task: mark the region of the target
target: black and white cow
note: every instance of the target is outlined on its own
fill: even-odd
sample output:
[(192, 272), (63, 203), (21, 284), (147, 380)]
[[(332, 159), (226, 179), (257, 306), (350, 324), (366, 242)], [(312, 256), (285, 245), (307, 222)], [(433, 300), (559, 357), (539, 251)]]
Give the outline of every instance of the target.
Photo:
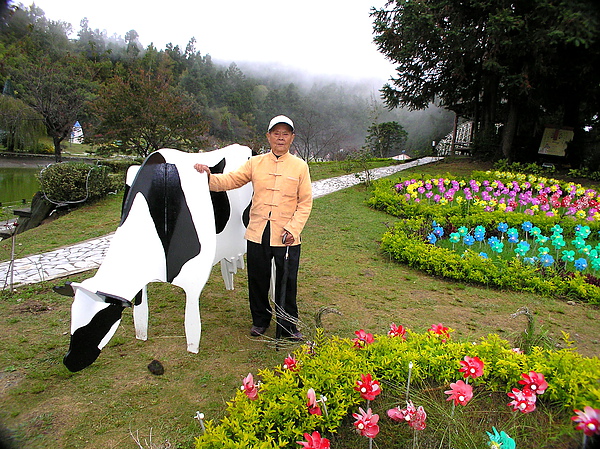
[(191, 154), (171, 149), (163, 149), (151, 154), (138, 169), (125, 197), (120, 224), (113, 237), (105, 258), (94, 277), (55, 290), (73, 295), (70, 348), (63, 361), (69, 371), (78, 371), (92, 364), (116, 331), (124, 308), (135, 304), (134, 313), (137, 338), (147, 339), (147, 305), (146, 284), (156, 281), (168, 282), (181, 287), (186, 293), (185, 324), (187, 351), (198, 353), (201, 330), (199, 307), (199, 297), (214, 264), (222, 260), (222, 272), (227, 288), (233, 288), (233, 273), (242, 265), (246, 247), (244, 236), (252, 194), (251, 184), (228, 192), (209, 192), (206, 174), (199, 174), (193, 167), (198, 162), (210, 166), (213, 173), (227, 172), (236, 169), (251, 157), (251, 151), (248, 147), (233, 145), (215, 151)]

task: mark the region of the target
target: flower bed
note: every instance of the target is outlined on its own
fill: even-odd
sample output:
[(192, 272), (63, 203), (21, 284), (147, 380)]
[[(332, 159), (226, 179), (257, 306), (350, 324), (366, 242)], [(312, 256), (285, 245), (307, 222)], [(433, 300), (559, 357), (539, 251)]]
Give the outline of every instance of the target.
[[(375, 336), (360, 329), (354, 339), (316, 337), (317, 343), (303, 346), (286, 358), (281, 367), (259, 371), (256, 384), (251, 374), (245, 378), (233, 401), (228, 403), (227, 416), (219, 423), (205, 422), (205, 433), (196, 440), (196, 448), (266, 448), (291, 447), (328, 448), (343, 425), (353, 428), (364, 438), (364, 448), (376, 438), (379, 447), (390, 447), (391, 442), (410, 441), (419, 432), (423, 435), (442, 435), (459, 420), (467, 427), (465, 437), (481, 448), (488, 441), (505, 442), (509, 448), (509, 438), (517, 441), (519, 447), (539, 447), (539, 439), (530, 434), (536, 413), (550, 414), (553, 424), (542, 431), (545, 441), (571, 441), (576, 431), (570, 420), (572, 415), (577, 428), (589, 433), (600, 411), (600, 391), (597, 387), (597, 373), (600, 369), (600, 360), (581, 357), (573, 349), (551, 350), (534, 348), (530, 354), (523, 353), (496, 335), (489, 335), (478, 342), (454, 341), (451, 336), (452, 330), (439, 324), (420, 334), (392, 324), (388, 335)], [(503, 410), (487, 410), (484, 429), (479, 418), (492, 395), (504, 395)], [(435, 405), (424, 401), (423, 391), (436, 400)]]
[[(582, 299), (596, 304), (600, 303), (600, 282), (597, 276), (600, 269), (600, 248), (598, 236), (600, 218), (598, 197), (595, 191), (573, 184), (562, 184), (557, 181), (499, 172), (479, 172), (469, 180), (438, 178), (426, 180), (409, 180), (394, 184), (388, 181), (377, 182), (368, 204), (405, 220), (398, 223), (382, 237), (382, 248), (396, 260), (433, 274), (461, 281), (478, 283), (496, 287), (533, 292), (544, 295), (556, 295)], [(481, 178), (494, 174), (494, 180)]]

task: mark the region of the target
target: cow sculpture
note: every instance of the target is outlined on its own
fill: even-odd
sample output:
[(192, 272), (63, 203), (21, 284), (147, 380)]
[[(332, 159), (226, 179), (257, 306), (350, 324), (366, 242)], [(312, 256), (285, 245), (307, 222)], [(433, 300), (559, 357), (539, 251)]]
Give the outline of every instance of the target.
[[(220, 261), (226, 288), (233, 289), (233, 274), (242, 264), (247, 245), (244, 236), (252, 193), (252, 185), (226, 192), (209, 192), (206, 175), (198, 173), (192, 166), (198, 162), (208, 165), (213, 173), (227, 172), (236, 169), (251, 157), (251, 150), (238, 144), (214, 151), (193, 154), (171, 149), (163, 149), (151, 154), (137, 170), (125, 196), (121, 220), (105, 257), (95, 276), (80, 283), (70, 283), (54, 290), (74, 297), (72, 308), (70, 347), (62, 362), (72, 372), (78, 371), (92, 364), (116, 331), (124, 308), (134, 306), (134, 316), (137, 338), (146, 339), (148, 312), (146, 284), (156, 281), (168, 282), (181, 287), (186, 294), (185, 327), (188, 352), (198, 353), (201, 330), (199, 297), (214, 265)], [(134, 173), (128, 173), (129, 182)]]

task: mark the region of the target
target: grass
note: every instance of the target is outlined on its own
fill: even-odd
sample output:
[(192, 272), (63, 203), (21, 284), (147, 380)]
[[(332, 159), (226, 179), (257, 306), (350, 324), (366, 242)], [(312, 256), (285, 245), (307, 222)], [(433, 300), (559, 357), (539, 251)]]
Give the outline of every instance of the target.
[[(201, 295), (202, 337), (199, 354), (186, 353), (183, 325), (184, 292), (168, 284), (151, 284), (149, 290), (150, 306), (149, 341), (136, 341), (130, 311), (126, 311), (116, 335), (93, 365), (78, 373), (69, 373), (61, 363), (68, 346), (71, 299), (53, 293), (52, 287), (66, 281), (80, 281), (94, 274), (90, 272), (63, 279), (18, 288), (15, 294), (0, 293), (0, 325), (3, 331), (0, 358), (0, 421), (18, 439), (20, 448), (137, 448), (132, 435), (142, 442), (151, 438), (157, 448), (168, 441), (172, 447), (190, 448), (201, 429), (194, 416), (198, 409), (210, 419), (219, 419), (245, 375), (282, 363), (287, 351), (275, 351), (267, 341), (249, 338), (250, 315), (247, 304), (245, 269), (235, 276), (235, 291), (226, 291), (217, 266)], [(379, 239), (384, 231), (395, 219), (363, 205), (369, 190), (361, 185), (316, 199), (313, 212), (305, 230), (298, 296), (301, 318), (308, 326), (321, 306), (335, 307), (342, 315), (326, 314), (323, 321), (327, 332), (349, 338), (360, 328), (379, 335), (387, 331), (390, 321), (420, 331), (440, 322), (456, 330), (453, 337), (473, 340), (492, 332), (516, 342), (528, 323), (523, 315), (513, 319), (509, 316), (525, 305), (534, 313), (538, 329), (555, 342), (562, 341), (562, 330), (568, 333), (582, 355), (595, 356), (599, 353), (600, 310), (580, 303), (451, 282), (429, 276), (392, 262), (379, 251)], [(84, 207), (43, 226), (17, 236), (19, 256), (44, 251), (114, 231), (119, 220), (121, 198), (117, 195)], [(471, 163), (458, 161), (419, 167), (411, 173), (438, 175), (482, 168)], [(165, 366), (165, 375), (152, 376), (146, 366), (155, 358)], [(7, 259), (7, 240), (0, 243), (0, 260)], [(343, 447), (367, 447), (364, 439)], [(267, 332), (274, 337), (274, 326)], [(315, 168), (313, 178), (320, 176)]]

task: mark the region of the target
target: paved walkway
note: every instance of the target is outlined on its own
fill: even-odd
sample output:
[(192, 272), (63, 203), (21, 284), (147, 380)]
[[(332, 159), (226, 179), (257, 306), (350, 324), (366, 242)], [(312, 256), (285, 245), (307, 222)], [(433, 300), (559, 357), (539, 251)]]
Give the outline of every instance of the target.
[[(10, 262), (0, 262), (0, 289), (13, 285), (29, 284), (58, 278), (98, 268), (102, 262), (109, 247), (113, 233), (102, 237), (81, 242), (77, 244), (52, 251), (14, 260), (14, 270), (10, 271)], [(313, 182), (312, 186), (314, 198), (318, 198), (327, 194), (347, 188), (360, 183), (364, 181), (364, 174), (351, 174)], [(376, 169), (370, 171), (372, 179), (379, 179), (409, 168), (438, 161), (443, 158), (433, 157), (426, 157), (402, 164)]]

